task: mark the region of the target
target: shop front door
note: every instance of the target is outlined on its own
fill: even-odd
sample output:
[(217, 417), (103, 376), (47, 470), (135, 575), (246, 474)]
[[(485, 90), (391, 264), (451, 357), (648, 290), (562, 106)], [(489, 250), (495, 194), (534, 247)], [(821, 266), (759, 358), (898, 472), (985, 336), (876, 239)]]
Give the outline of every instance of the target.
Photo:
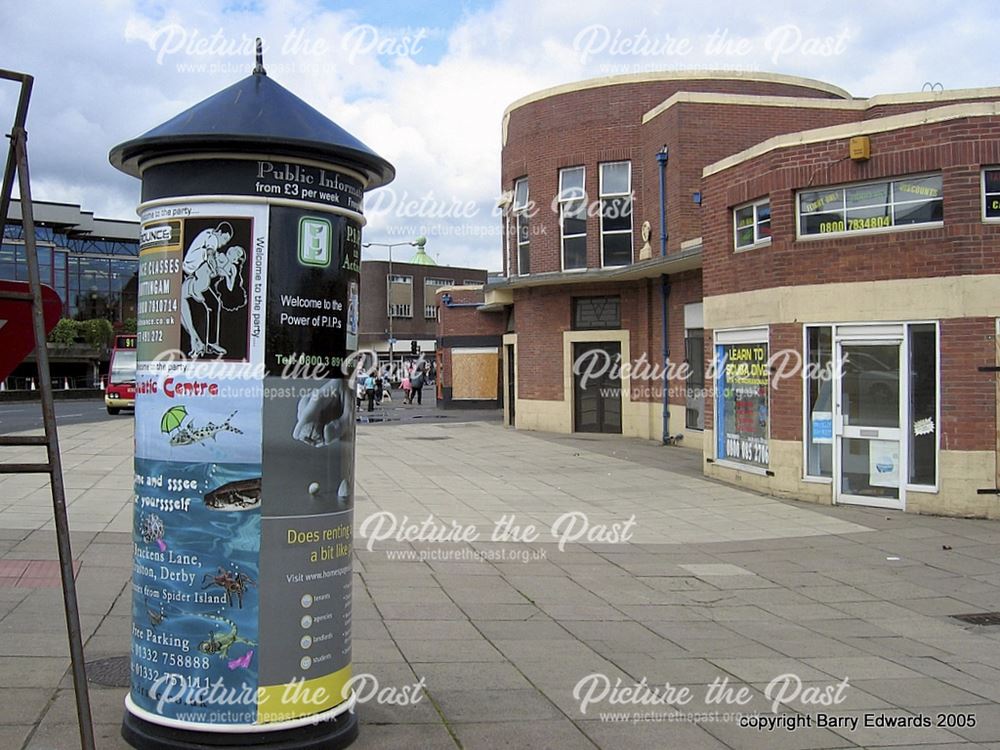
[[(583, 372), (574, 374), (574, 431), (579, 432), (590, 432), (620, 434), (622, 430), (622, 419), (621, 378), (611, 377), (618, 374), (618, 367), (602, 367), (595, 366), (594, 371), (603, 370), (599, 377), (589, 379), (583, 383), (588, 368), (582, 368)], [(574, 362), (588, 362), (590, 357), (597, 357), (599, 363), (608, 362), (618, 364), (620, 359), (620, 344), (616, 342), (574, 343)]]
[(837, 411), (834, 419), (836, 430), (835, 474), (837, 502), (896, 509), (903, 509), (905, 500), (906, 445), (902, 428), (905, 380), (901, 377), (902, 340), (873, 339), (869, 340), (840, 340), (837, 349), (839, 381)]

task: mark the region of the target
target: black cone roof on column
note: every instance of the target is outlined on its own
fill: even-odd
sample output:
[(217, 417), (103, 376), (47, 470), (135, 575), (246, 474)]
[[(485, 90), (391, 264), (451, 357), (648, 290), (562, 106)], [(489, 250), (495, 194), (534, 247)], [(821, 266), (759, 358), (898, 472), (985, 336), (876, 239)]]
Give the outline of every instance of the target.
[(108, 155), (113, 166), (133, 176), (139, 177), (145, 160), (176, 154), (201, 153), (251, 153), (316, 159), (352, 167), (369, 178), (368, 189), (390, 183), (396, 174), (393, 166), (352, 135), (314, 108), (268, 77), (261, 70), (217, 93), (135, 139), (116, 145)]

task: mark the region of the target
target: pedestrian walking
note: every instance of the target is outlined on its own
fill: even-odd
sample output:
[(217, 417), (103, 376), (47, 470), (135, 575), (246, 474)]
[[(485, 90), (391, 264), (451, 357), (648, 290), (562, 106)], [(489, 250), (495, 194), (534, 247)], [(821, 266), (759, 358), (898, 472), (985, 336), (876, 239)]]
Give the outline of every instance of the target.
[(404, 373), (404, 375), (401, 383), (401, 387), (404, 392), (404, 404), (410, 404), (412, 395), (411, 382), (408, 374)]
[(357, 409), (360, 410), (366, 394), (365, 378), (359, 375), (356, 377), (356, 387), (355, 389), (356, 393)]
[(422, 390), (425, 380), (425, 376), (422, 368), (418, 366), (410, 379), (411, 392), (410, 402), (412, 402), (415, 396), (418, 406), (422, 403)]
[(367, 412), (374, 412), (375, 398), (375, 377), (370, 374), (365, 377), (365, 390), (367, 401)]

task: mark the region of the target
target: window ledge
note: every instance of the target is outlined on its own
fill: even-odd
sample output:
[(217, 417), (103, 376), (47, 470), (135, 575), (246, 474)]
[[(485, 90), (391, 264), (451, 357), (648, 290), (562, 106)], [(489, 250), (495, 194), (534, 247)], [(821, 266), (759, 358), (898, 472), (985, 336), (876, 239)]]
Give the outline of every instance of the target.
[(905, 225), (897, 225), (875, 229), (850, 231), (811, 235), (802, 235), (796, 232), (796, 241), (810, 242), (853, 238), (882, 235), (897, 232), (903, 232), (939, 229), (944, 227), (944, 221)]
[(715, 459), (714, 465), (733, 470), (745, 472), (751, 474), (762, 476), (769, 476), (768, 469), (759, 468), (723, 459)]
[(773, 243), (770, 237), (766, 239), (756, 242), (750, 245), (735, 248), (733, 253), (742, 253), (769, 246)]
[(811, 476), (807, 475), (802, 477), (802, 481), (806, 483), (829, 485), (832, 484), (833, 480), (832, 477)]

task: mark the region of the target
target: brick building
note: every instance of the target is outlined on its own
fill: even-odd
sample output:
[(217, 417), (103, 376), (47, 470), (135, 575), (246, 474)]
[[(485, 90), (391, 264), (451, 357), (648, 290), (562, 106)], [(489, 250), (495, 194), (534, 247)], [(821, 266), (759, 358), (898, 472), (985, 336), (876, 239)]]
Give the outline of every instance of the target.
[(439, 266), (421, 250), (415, 258), (419, 262), (364, 260), (361, 266), (361, 307), (359, 321), (359, 347), (376, 351), (382, 360), (389, 360), (390, 336), (395, 340), (391, 348), (395, 359), (422, 354), (428, 358), (434, 358), (437, 317), (437, 302), (436, 291), (441, 288), (459, 285), (483, 285), (487, 278), (487, 270), (448, 266)]
[[(1000, 88), (855, 98), (828, 84), (783, 75), (691, 73), (609, 77), (543, 91), (513, 103), (503, 116), (504, 279), (486, 284), (480, 312), (500, 336), (499, 370), (507, 424), (523, 429), (612, 432), (675, 443), (704, 451), (707, 474), (775, 495), (958, 515), (1000, 516), (997, 501), (997, 322), (1000, 304)], [(468, 308), (442, 309), (438, 340), (461, 334)]]

